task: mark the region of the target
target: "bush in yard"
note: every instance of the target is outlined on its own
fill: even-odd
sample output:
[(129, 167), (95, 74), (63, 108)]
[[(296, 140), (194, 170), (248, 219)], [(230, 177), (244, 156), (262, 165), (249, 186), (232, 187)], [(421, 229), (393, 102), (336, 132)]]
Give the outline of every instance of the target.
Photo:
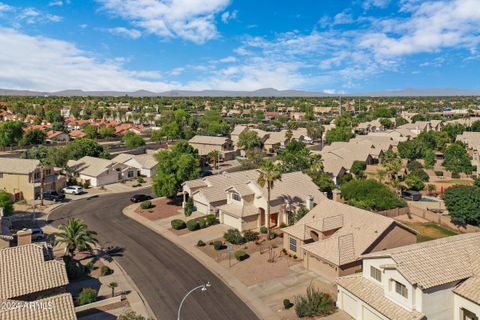
[(205, 219), (202, 219), (198, 220), (198, 221), (200, 229), (202, 229), (208, 227), (207, 220)]
[(258, 232), (250, 231), (252, 230), (248, 230), (243, 233), (243, 236), (246, 242), (254, 241), (258, 239)]
[(235, 251), (234, 255), (236, 260), (241, 261), (245, 260), (245, 259), (249, 258), (249, 256), (245, 251), (241, 250), (236, 250), (238, 251)]
[(131, 310), (128, 311), (122, 314), (117, 317), (117, 320), (147, 320), (146, 318), (139, 314)]
[(206, 216), (207, 222), (209, 226), (217, 224), (217, 220), (215, 215), (213, 214), (209, 214)]
[(344, 199), (346, 199), (348, 204), (352, 205), (359, 208), (364, 209), (378, 211), (386, 210), (406, 206), (406, 202), (398, 198), (397, 195), (386, 186), (372, 179), (365, 180), (353, 180), (341, 186), (341, 193)]
[(284, 299), (283, 302), (284, 309), (287, 310), (291, 308), (291, 306), (292, 308), (294, 304), (288, 299)]
[(202, 247), (206, 245), (205, 242), (201, 241), (203, 240), (198, 240), (197, 245), (198, 247)]
[(438, 176), (443, 176), (444, 174), (444, 172), (442, 171), (435, 171), (435, 175)]
[(277, 234), (276, 233), (272, 231), (270, 234), (269, 239), (270, 240), (272, 240), (276, 238), (277, 236)]
[(107, 266), (105, 265), (101, 267), (101, 275), (104, 276), (109, 275), (113, 273), (113, 270)]
[(269, 233), (268, 232), (268, 231), (267, 227), (263, 226), (260, 228), (260, 232), (263, 234)]
[(64, 256), (63, 259), (65, 263), (66, 273), (67, 271), (67, 276), (70, 281), (79, 279), (83, 277), (89, 273), (89, 270), (78, 261), (69, 256)]
[(189, 197), (186, 202), (185, 204), (184, 211), (185, 216), (188, 217), (193, 213), (194, 204), (193, 202), (193, 198)]
[(180, 230), (186, 228), (186, 224), (183, 220), (179, 219), (175, 219), (171, 221), (171, 225), (173, 229), (178, 230)]
[(224, 245), (223, 245), (222, 241), (217, 241), (219, 240), (213, 242), (214, 249), (218, 251), (219, 250), (220, 250), (224, 249)]
[(91, 288), (83, 288), (80, 292), (78, 297), (77, 304), (80, 306), (95, 302), (97, 298), (97, 292), (95, 289)]
[(143, 183), (146, 181), (142, 178), (144, 177), (138, 176), (137, 179), (136, 179), (139, 184)]
[(142, 202), (140, 206), (141, 206), (141, 208), (145, 210), (151, 208), (152, 206), (152, 204), (150, 200), (146, 200)]
[(410, 172), (418, 170), (423, 168), (422, 164), (419, 162), (415, 160), (412, 161), (411, 161), (407, 164), (407, 168)]
[(197, 220), (193, 219), (188, 221), (187, 221), (186, 225), (188, 230), (190, 231), (194, 231), (199, 229), (200, 227), (199, 222)]
[(0, 191), (0, 207), (3, 208), (3, 212), (5, 216), (8, 216), (12, 214), (14, 210), (13, 207), (13, 205), (11, 199), (11, 195), (5, 191), (1, 190)]
[(295, 296), (295, 309), (297, 316), (301, 318), (305, 317), (324, 316), (332, 314), (335, 310), (335, 305), (333, 301), (330, 296), (316, 289), (311, 286), (307, 287), (307, 292), (305, 296)]
[(236, 229), (229, 229), (228, 231), (224, 233), (224, 240), (232, 244), (242, 244), (246, 242), (245, 238), (241, 235), (240, 231), (239, 231)]

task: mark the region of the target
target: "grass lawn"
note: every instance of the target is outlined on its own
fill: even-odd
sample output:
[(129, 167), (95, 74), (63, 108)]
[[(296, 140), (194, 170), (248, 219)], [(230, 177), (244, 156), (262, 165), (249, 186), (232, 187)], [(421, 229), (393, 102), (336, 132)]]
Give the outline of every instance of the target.
[(457, 235), (457, 233), (449, 229), (443, 227), (439, 225), (431, 223), (424, 224), (418, 223), (407, 223), (410, 227), (414, 229), (419, 233), (417, 237), (417, 242), (423, 242), (441, 238), (450, 236)]

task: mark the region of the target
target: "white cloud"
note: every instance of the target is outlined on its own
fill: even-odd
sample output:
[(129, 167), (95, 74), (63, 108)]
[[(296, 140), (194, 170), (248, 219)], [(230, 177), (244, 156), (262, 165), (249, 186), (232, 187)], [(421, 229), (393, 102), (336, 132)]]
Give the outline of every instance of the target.
[(230, 56), (220, 59), (220, 62), (225, 63), (237, 62), (236, 61), (238, 60), (233, 56)]
[(11, 11), (14, 10), (14, 7), (11, 6), (4, 3), (0, 2), (0, 13), (5, 12)]
[(127, 37), (131, 39), (137, 39), (141, 37), (142, 33), (139, 31), (135, 29), (130, 29), (122, 27), (114, 27), (116, 28), (111, 28), (107, 29), (107, 31), (113, 34)]
[(217, 37), (218, 33), (215, 23), (215, 15), (223, 11), (229, 5), (230, 0), (152, 0), (96, 0), (101, 3), (106, 11), (114, 15), (129, 21), (134, 25), (163, 38), (180, 38), (200, 44)]
[(344, 12), (338, 13), (340, 14), (335, 15), (333, 23), (337, 25), (342, 24), (349, 24), (353, 22), (354, 20), (351, 14)]
[(52, 6), (62, 6), (64, 5), (63, 1), (57, 0), (59, 1), (53, 1), (49, 2), (49, 4), (47, 5)]
[(365, 0), (363, 3), (363, 8), (367, 10), (368, 9), (375, 7), (380, 8), (384, 8), (388, 6), (390, 2), (390, 0)]
[(226, 11), (221, 15), (221, 19), (224, 24), (228, 23), (231, 20), (236, 20), (237, 18), (238, 12), (237, 10), (231, 11), (233, 12)]

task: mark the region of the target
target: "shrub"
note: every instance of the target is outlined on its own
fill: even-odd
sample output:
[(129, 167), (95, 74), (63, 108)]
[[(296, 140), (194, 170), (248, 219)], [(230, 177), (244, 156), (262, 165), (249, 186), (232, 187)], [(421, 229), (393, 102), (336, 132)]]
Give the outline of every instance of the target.
[(293, 257), (295, 259), (297, 259), (297, 255), (294, 254)]
[(136, 179), (139, 184), (143, 183), (146, 181), (142, 178), (144, 177), (138, 176), (137, 179)]
[(186, 228), (186, 224), (183, 220), (179, 219), (175, 219), (171, 221), (171, 225), (173, 229), (178, 230), (180, 230)]
[(306, 296), (295, 296), (295, 309), (297, 316), (301, 318), (306, 317), (320, 316), (324, 316), (332, 314), (335, 310), (335, 306), (333, 301), (330, 296), (316, 289), (311, 286), (308, 286)]
[(406, 202), (398, 198), (397, 195), (386, 186), (372, 179), (368, 179), (366, 180), (353, 180), (341, 186), (341, 192), (343, 197), (347, 200), (348, 204), (355, 206), (362, 209), (373, 210), (378, 210), (378, 211), (391, 209), (406, 206)]
[(436, 176), (443, 176), (444, 174), (444, 172), (442, 171), (436, 171), (434, 172)]
[(146, 200), (142, 202), (140, 206), (141, 206), (142, 209), (148, 209), (152, 207), (152, 204), (150, 200)]
[(452, 172), (452, 176), (451, 174), (452, 178), (453, 178), (457, 179), (460, 178), (460, 174), (457, 172)]
[(249, 258), (249, 256), (245, 251), (241, 250), (236, 250), (238, 251), (235, 251), (234, 255), (236, 259), (236, 260), (241, 261), (245, 260), (245, 259)]
[(284, 299), (283, 302), (284, 309), (287, 310), (291, 308), (291, 306), (292, 308), (294, 304), (288, 299)]
[(283, 222), (281, 223), (280, 223), (279, 227), (282, 228), (284, 228), (288, 226)]
[(229, 229), (228, 231), (224, 233), (224, 239), (228, 242), (232, 244), (241, 244), (245, 243), (246, 240), (245, 239), (237, 229)]
[(264, 234), (268, 233), (268, 228), (264, 226), (263, 225), (260, 229), (260, 231), (263, 235)]
[(282, 251), (283, 254), (287, 255), (287, 251), (284, 247), (282, 250)]
[(194, 231), (199, 229), (200, 227), (199, 222), (197, 220), (193, 219), (188, 221), (187, 221), (186, 225), (188, 230), (190, 231)]
[(77, 303), (79, 306), (84, 305), (95, 302), (97, 297), (97, 292), (95, 289), (91, 288), (83, 288), (80, 292), (78, 298)]
[(219, 240), (213, 242), (214, 249), (218, 251), (219, 250), (221, 250), (225, 248), (225, 247), (222, 242), (223, 241), (217, 241)]
[(0, 207), (3, 208), (3, 212), (5, 216), (8, 216), (12, 214), (14, 210), (13, 207), (13, 205), (11, 199), (11, 194), (10, 194), (5, 191), (1, 190), (0, 193)]
[(206, 216), (207, 222), (209, 226), (217, 224), (217, 220), (215, 215), (213, 214), (209, 214)]
[(83, 184), (83, 188), (86, 189), (90, 188), (90, 180), (85, 180)]
[(208, 227), (207, 220), (205, 219), (201, 219), (198, 221), (200, 229), (202, 229)]
[(193, 213), (194, 203), (193, 204), (193, 200), (190, 196), (190, 198), (188, 198), (185, 204), (184, 211), (185, 216), (188, 217)]
[(122, 314), (117, 317), (117, 320), (147, 320), (146, 318), (141, 315), (131, 310), (129, 310)]
[(277, 236), (278, 235), (274, 232), (271, 232), (269, 236), (269, 240), (272, 240), (276, 238)]
[(203, 240), (198, 240), (197, 245), (198, 247), (202, 247), (206, 245), (205, 242), (201, 241)]
[(101, 275), (104, 276), (109, 275), (113, 273), (113, 270), (109, 267), (105, 265), (101, 267)]
[(244, 232), (243, 236), (246, 242), (254, 241), (258, 239), (258, 232), (250, 231), (252, 230), (248, 230)]
[(94, 263), (91, 261), (89, 262), (85, 265), (86, 270), (88, 270), (89, 274), (94, 268)]

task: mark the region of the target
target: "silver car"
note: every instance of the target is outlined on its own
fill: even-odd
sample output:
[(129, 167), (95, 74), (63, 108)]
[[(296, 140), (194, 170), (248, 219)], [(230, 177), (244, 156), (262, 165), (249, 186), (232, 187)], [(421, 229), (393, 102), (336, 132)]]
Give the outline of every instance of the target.
[(83, 193), (83, 187), (74, 185), (72, 186), (68, 186), (62, 189), (62, 192), (66, 194), (72, 194), (77, 195)]

